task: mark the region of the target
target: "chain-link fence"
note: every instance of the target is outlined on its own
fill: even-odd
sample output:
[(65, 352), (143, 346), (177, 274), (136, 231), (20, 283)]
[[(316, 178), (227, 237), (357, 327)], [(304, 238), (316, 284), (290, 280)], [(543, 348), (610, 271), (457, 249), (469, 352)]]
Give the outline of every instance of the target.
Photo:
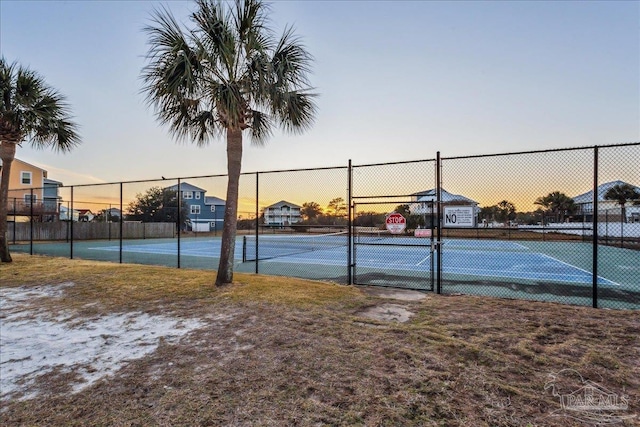
[[(441, 157), (439, 152), (433, 159), (391, 163), (261, 172), (241, 174), (235, 261), (235, 271), (329, 280), (339, 283), (401, 287), (450, 294), (456, 293), (551, 301), (600, 307), (640, 309), (640, 143), (476, 156)], [(225, 207), (227, 176), (221, 175), (89, 185), (61, 186), (55, 189), (10, 189), (8, 237), (14, 251), (88, 259), (209, 269), (217, 268)]]

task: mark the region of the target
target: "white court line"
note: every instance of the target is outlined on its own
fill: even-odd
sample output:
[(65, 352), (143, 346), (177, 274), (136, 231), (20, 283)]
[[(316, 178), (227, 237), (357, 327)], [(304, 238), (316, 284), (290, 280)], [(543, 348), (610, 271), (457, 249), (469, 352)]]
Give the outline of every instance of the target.
[[(542, 253), (538, 253), (543, 257), (545, 257), (555, 261), (573, 268), (586, 273), (593, 276), (593, 273), (581, 268), (558, 259)], [(612, 281), (601, 276), (597, 276), (597, 278), (601, 279), (613, 285), (619, 286), (623, 286), (620, 284)]]
[(431, 258), (431, 255), (430, 255), (426, 257), (422, 260), (416, 264), (416, 266), (420, 266), (423, 263)]

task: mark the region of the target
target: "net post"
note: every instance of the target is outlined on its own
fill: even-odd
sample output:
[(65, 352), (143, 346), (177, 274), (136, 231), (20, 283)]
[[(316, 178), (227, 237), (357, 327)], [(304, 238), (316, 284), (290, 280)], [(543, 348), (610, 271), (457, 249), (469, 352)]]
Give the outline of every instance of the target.
[(247, 237), (245, 236), (243, 236), (243, 240), (242, 257), (242, 261), (243, 263), (247, 261)]

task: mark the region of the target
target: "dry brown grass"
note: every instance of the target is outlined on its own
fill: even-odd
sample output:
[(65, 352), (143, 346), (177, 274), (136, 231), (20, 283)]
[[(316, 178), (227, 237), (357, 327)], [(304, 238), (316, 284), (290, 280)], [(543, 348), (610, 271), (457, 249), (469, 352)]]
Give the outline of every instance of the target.
[[(640, 312), (600, 310), (554, 304), (463, 296), (429, 295), (425, 300), (400, 303), (416, 314), (405, 324), (371, 320), (358, 315), (364, 308), (387, 302), (367, 295), (358, 288), (287, 278), (235, 274), (236, 284), (219, 290), (212, 286), (215, 272), (113, 264), (16, 255), (13, 265), (0, 265), (0, 283), (6, 287), (75, 282), (48, 310), (75, 310), (78, 316), (127, 311), (138, 311), (204, 319), (207, 324), (176, 345), (163, 343), (150, 356), (131, 362), (116, 374), (74, 395), (68, 391), (69, 375), (48, 375), (38, 384), (44, 393), (38, 399), (2, 401), (0, 424), (12, 426), (147, 426), (151, 425), (174, 426), (317, 426), (558, 426), (585, 425), (566, 417), (553, 417), (560, 404), (544, 387), (550, 373), (569, 368), (630, 400), (625, 415), (640, 414)], [(637, 425), (637, 418), (621, 425)]]

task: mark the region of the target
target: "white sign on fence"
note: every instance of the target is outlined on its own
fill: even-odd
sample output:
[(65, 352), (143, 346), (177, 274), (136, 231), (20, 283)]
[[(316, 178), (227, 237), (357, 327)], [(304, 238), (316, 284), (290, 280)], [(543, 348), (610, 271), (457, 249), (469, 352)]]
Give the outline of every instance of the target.
[(444, 206), (444, 227), (475, 227), (475, 221), (474, 206)]

